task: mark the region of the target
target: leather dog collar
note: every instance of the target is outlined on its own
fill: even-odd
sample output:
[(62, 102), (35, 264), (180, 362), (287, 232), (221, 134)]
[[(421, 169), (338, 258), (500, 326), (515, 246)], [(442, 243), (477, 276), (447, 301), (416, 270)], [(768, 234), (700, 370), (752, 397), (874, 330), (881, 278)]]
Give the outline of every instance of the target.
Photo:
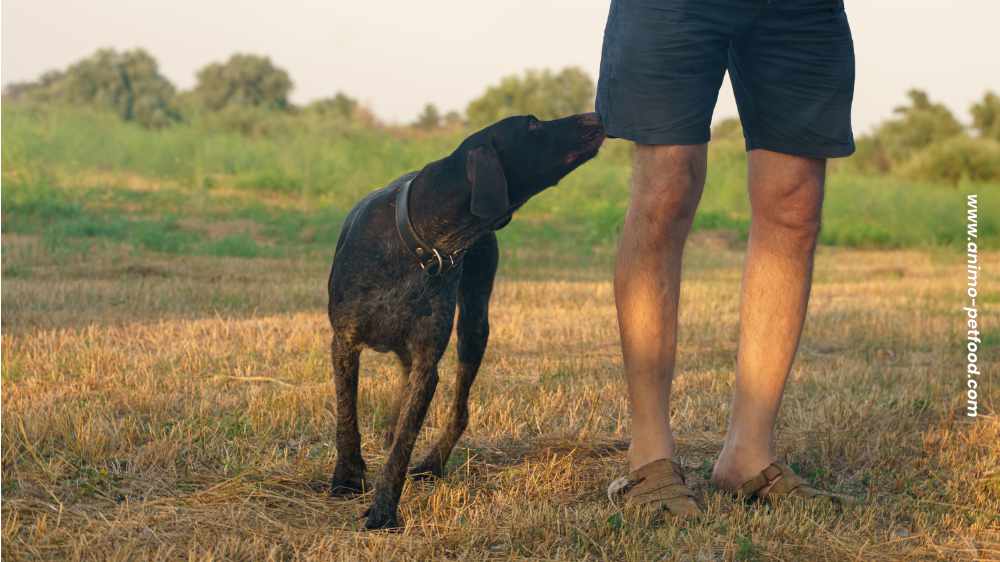
[(405, 181), (398, 191), (396, 197), (395, 222), (397, 231), (404, 245), (417, 259), (420, 268), (432, 276), (439, 275), (458, 266), (463, 250), (458, 250), (450, 254), (444, 253), (424, 241), (415, 230), (410, 217), (409, 206), (409, 195), (413, 177)]

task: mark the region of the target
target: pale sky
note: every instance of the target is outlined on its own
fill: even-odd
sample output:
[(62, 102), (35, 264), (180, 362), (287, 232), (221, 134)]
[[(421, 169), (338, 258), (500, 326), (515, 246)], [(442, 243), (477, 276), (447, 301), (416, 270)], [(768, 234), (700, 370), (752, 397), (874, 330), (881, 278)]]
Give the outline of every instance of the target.
[[(102, 47), (144, 47), (158, 59), (162, 72), (182, 90), (193, 86), (196, 69), (236, 52), (263, 53), (289, 72), (296, 86), (291, 99), (300, 104), (341, 90), (361, 100), (385, 121), (406, 122), (413, 120), (427, 101), (444, 110), (460, 109), (503, 76), (530, 68), (581, 66), (596, 79), (608, 0), (508, 0), (501, 2), (445, 0), (410, 1), (196, 0), (2, 0), (2, 83), (33, 79), (47, 69), (62, 68)], [(861, 133), (891, 113), (909, 87), (925, 88), (933, 99), (943, 101), (964, 121), (968, 121), (967, 108), (989, 88), (1000, 92), (1000, 59), (997, 55), (1000, 0), (845, 0), (855, 39), (857, 74), (854, 126)], [(735, 103), (727, 80), (715, 112), (716, 119), (735, 115)]]

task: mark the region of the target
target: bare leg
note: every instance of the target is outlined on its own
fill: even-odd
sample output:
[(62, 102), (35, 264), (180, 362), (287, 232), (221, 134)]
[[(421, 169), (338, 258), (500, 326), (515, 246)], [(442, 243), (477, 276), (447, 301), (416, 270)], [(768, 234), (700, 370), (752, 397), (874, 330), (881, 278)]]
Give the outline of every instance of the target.
[(632, 422), (632, 438), (628, 456), (631, 468), (636, 469), (652, 461), (673, 456), (674, 444), (669, 418), (669, 400), (675, 361), (682, 253), (704, 185), (707, 160), (706, 145), (678, 146), (635, 145), (632, 194), (621, 237), (615, 273), (615, 294)]
[(741, 294), (741, 325), (734, 394), (729, 429), (723, 450), (715, 466), (712, 482), (724, 488), (734, 489), (754, 476), (776, 459), (774, 427), (785, 384), (797, 349), (804, 322), (810, 290), (814, 254), (820, 223), (825, 173), (825, 160), (798, 157), (762, 150), (753, 150), (749, 156), (749, 188), (752, 211), (752, 221)]

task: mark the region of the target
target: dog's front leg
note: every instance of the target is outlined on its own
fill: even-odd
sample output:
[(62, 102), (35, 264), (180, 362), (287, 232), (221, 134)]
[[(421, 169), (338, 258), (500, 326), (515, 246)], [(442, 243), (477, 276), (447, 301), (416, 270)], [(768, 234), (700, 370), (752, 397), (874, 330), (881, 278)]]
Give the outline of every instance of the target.
[(458, 343), (457, 347), (458, 365), (454, 397), (449, 420), (437, 442), (422, 461), (410, 471), (416, 477), (441, 477), (451, 452), (468, 425), (469, 417), (468, 403), (470, 390), (478, 372), (486, 349), (489, 335), (488, 309), (499, 257), (496, 235), (491, 233), (482, 238), (467, 252), (459, 287)]
[(394, 433), (395, 437), (385, 466), (380, 484), (376, 489), (375, 498), (367, 513), (366, 529), (390, 529), (399, 527), (397, 509), (413, 448), (435, 391), (438, 380), (437, 357), (432, 361), (416, 360), (410, 375), (410, 394), (403, 405)]

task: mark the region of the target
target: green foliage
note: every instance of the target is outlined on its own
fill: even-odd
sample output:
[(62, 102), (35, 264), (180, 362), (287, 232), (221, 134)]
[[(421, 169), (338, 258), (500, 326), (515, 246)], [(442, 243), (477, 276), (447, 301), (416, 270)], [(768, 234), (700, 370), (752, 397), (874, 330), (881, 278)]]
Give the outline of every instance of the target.
[(135, 49), (119, 53), (113, 49), (101, 49), (91, 56), (72, 65), (65, 71), (51, 71), (43, 75), (37, 82), (14, 85), (4, 92), (14, 100), (21, 99), (42, 103), (60, 103), (78, 105), (88, 105), (109, 109), (126, 121), (135, 121), (147, 127), (162, 127), (178, 121), (181, 116), (173, 104), (175, 90), (172, 84), (160, 74), (156, 60), (143, 49)]
[(200, 117), (200, 124), (207, 130), (231, 132), (247, 137), (284, 136), (294, 132), (295, 120), (286, 118), (285, 113), (259, 106), (239, 105), (229, 105), (217, 111), (207, 112)]
[(414, 124), (417, 128), (429, 131), (441, 127), (441, 115), (435, 104), (427, 103)]
[(449, 127), (460, 127), (465, 125), (464, 120), (461, 114), (457, 111), (452, 110), (448, 112), (444, 115), (444, 126)]
[(879, 137), (872, 135), (864, 135), (856, 138), (856, 149), (854, 154), (844, 161), (838, 161), (835, 165), (845, 167), (859, 173), (870, 174), (886, 174), (892, 170), (893, 165)]
[(737, 549), (734, 555), (734, 560), (742, 562), (750, 562), (760, 560), (762, 556), (761, 548), (753, 543), (750, 537), (737, 536)]
[(971, 107), (973, 126), (981, 134), (976, 138), (968, 136), (962, 126), (944, 105), (932, 102), (925, 93), (919, 90), (909, 90), (908, 95), (910, 104), (895, 109), (896, 116), (877, 127), (873, 133), (858, 138), (856, 154), (837, 166), (863, 174), (889, 174), (908, 179), (956, 184), (962, 181), (985, 182), (1000, 179), (998, 144), (1000, 140), (1000, 98), (988, 91), (982, 101)]
[(741, 122), (738, 118), (726, 118), (714, 125), (711, 130), (711, 137), (713, 141), (724, 140), (743, 140), (743, 134)]
[(973, 126), (979, 133), (981, 137), (988, 138), (1000, 141), (1000, 96), (997, 96), (993, 91), (988, 91), (984, 96), (983, 100), (973, 105), (970, 110)]
[(898, 165), (909, 159), (913, 154), (937, 141), (941, 141), (962, 133), (963, 129), (961, 125), (944, 104), (932, 103), (925, 92), (914, 89), (906, 93), (911, 104), (897, 107), (894, 111), (898, 117), (884, 122), (875, 132), (876, 146), (893, 165)]
[(219, 120), (239, 112), (211, 113), (152, 134), (104, 114), (57, 106), (43, 107), (12, 104), (3, 106), (3, 170), (16, 170), (19, 177), (30, 177), (32, 181), (68, 179), (79, 184), (80, 176), (100, 171), (105, 175), (138, 175), (151, 180), (194, 187), (216, 186), (275, 190), (312, 195), (335, 193), (344, 203), (400, 175), (448, 154), (463, 136), (462, 130), (418, 138), (397, 138), (385, 131), (335, 119), (317, 119), (311, 115), (243, 108), (250, 116), (243, 122), (255, 132), (248, 136), (230, 126), (221, 126)]
[(587, 111), (592, 108), (594, 93), (594, 82), (586, 72), (576, 67), (568, 67), (555, 74), (550, 70), (528, 70), (521, 76), (514, 75), (503, 78), (498, 85), (489, 87), (483, 95), (469, 103), (466, 113), (470, 126), (479, 128), (508, 116), (522, 114), (532, 114), (541, 119), (550, 119)]
[(976, 139), (962, 134), (932, 144), (912, 156), (899, 170), (900, 176), (917, 180), (946, 182), (952, 184), (956, 184), (963, 180), (977, 182), (1000, 181), (1000, 142), (991, 138)]
[(283, 110), (289, 106), (288, 96), (294, 85), (286, 71), (274, 65), (268, 57), (249, 54), (235, 54), (223, 63), (212, 63), (198, 71), (194, 95), (208, 110), (217, 111), (236, 106), (249, 106)]
[(203, 253), (208, 255), (253, 258), (261, 256), (264, 249), (260, 247), (253, 238), (244, 234), (239, 235), (229, 235), (214, 241), (209, 242), (203, 246)]
[(360, 108), (357, 100), (341, 92), (337, 92), (334, 96), (317, 100), (306, 106), (306, 111), (320, 116), (329, 117), (334, 117), (347, 120), (353, 119), (356, 113)]
[[(12, 104), (3, 107), (3, 231), (32, 234), (65, 251), (85, 251), (93, 244), (125, 244), (139, 251), (252, 257), (312, 254), (328, 256), (347, 211), (365, 194), (452, 151), (468, 131), (443, 129), (433, 134), (414, 135), (403, 129), (375, 129), (336, 117), (323, 118), (311, 112), (278, 112), (257, 108), (242, 108), (260, 118), (259, 130), (249, 136), (219, 127), (216, 120), (227, 112), (209, 113), (163, 130), (148, 131), (115, 118), (109, 113), (81, 108)], [(964, 240), (960, 212), (964, 193), (997, 190), (999, 183), (981, 183), (983, 176), (963, 172), (958, 189), (942, 188), (942, 184), (855, 173), (838, 167), (829, 178), (821, 239), (824, 244), (867, 247), (956, 246)], [(609, 140), (598, 157), (531, 201), (500, 234), (504, 249), (515, 262), (536, 252), (570, 263), (611, 257), (629, 198), (631, 143)], [(745, 238), (750, 214), (746, 191), (746, 154), (742, 139), (732, 130), (710, 143), (708, 180), (694, 226), (694, 230), (727, 230)], [(976, 160), (936, 163), (927, 171), (905, 171), (913, 177), (961, 167), (976, 170), (995, 158), (997, 142), (958, 135), (946, 156)], [(1000, 198), (981, 197), (980, 232), (985, 244), (1000, 240)], [(913, 162), (937, 156), (935, 144), (918, 153)], [(155, 185), (156, 189), (135, 189), (132, 181)], [(233, 223), (223, 228), (208, 228), (226, 220)]]

